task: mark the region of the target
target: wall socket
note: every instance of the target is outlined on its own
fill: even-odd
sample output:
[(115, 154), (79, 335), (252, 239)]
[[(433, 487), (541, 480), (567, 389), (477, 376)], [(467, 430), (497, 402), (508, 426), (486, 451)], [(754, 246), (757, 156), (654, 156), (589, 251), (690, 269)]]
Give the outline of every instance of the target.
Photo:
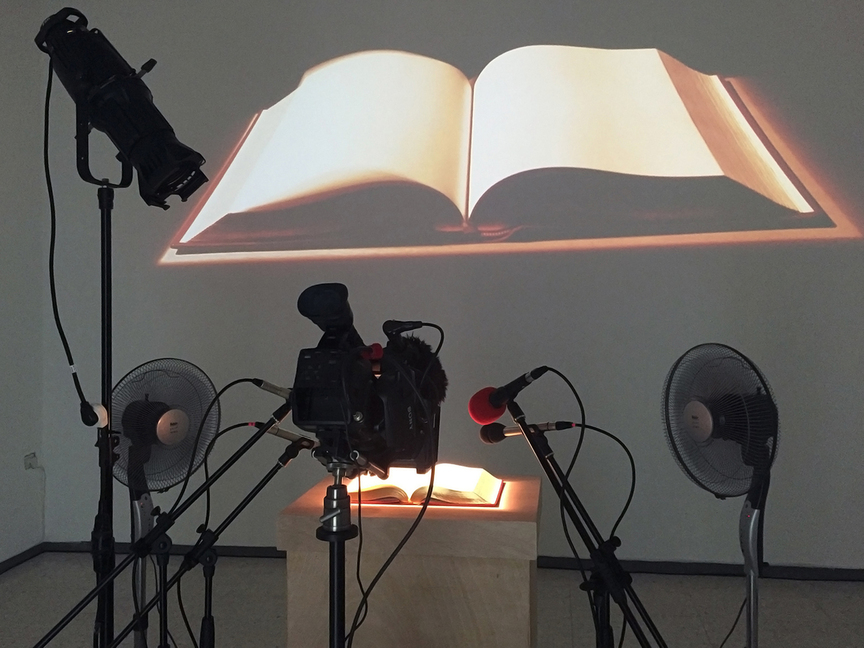
[(25, 470), (35, 469), (39, 467), (38, 459), (35, 452), (25, 455), (24, 460), (24, 466)]

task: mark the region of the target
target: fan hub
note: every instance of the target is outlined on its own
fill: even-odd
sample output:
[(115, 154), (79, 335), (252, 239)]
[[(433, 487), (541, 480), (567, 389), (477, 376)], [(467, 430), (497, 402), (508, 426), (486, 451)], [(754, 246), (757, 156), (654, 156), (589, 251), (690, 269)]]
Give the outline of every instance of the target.
[(161, 415), (156, 424), (156, 436), (161, 444), (170, 447), (176, 445), (185, 439), (189, 429), (189, 416), (181, 409), (173, 408)]
[(682, 415), (682, 422), (684, 427), (689, 433), (691, 437), (698, 445), (707, 442), (711, 437), (714, 427), (713, 422), (713, 418), (709, 409), (705, 404), (698, 400), (690, 400), (684, 408)]

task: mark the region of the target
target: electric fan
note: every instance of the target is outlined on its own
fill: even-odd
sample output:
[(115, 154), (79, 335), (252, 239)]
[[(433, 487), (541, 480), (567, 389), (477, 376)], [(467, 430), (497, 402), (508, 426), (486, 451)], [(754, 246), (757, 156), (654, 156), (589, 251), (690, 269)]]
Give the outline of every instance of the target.
[(219, 402), (215, 403), (202, 423), (206, 411), (217, 394), (212, 383), (203, 371), (189, 362), (172, 358), (165, 358), (147, 362), (134, 369), (118, 382), (112, 392), (111, 430), (119, 434), (118, 457), (113, 468), (115, 478), (136, 492), (165, 491), (183, 480), (187, 474), (196, 470), (202, 462), (207, 448), (218, 430), (220, 415)]
[(762, 533), (771, 466), (776, 454), (779, 435), (778, 412), (770, 387), (758, 369), (746, 356), (726, 345), (711, 343), (695, 346), (677, 360), (666, 377), (663, 393), (663, 412), (667, 442), (677, 463), (690, 479), (719, 498), (746, 495), (740, 518), (739, 535), (747, 580), (747, 648), (758, 648), (758, 578), (762, 560)]
[[(213, 384), (203, 371), (189, 362), (172, 358), (165, 358), (147, 362), (134, 369), (119, 381), (112, 391), (111, 404), (111, 431), (117, 433), (118, 443), (113, 471), (114, 477), (129, 488), (134, 542), (148, 534), (153, 527), (151, 491), (164, 491), (181, 482), (201, 465), (208, 447), (219, 429), (220, 409)], [(133, 567), (133, 594), (136, 609), (146, 598), (146, 579), (145, 558), (138, 558)], [(135, 632), (134, 643), (136, 648), (146, 646), (146, 615), (142, 615)]]

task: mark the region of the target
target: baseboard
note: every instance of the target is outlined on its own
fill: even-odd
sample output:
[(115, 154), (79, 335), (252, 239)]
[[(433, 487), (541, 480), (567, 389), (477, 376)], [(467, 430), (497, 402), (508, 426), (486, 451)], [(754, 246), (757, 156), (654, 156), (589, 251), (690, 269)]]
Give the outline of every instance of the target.
[[(621, 564), (625, 571), (634, 574), (690, 575), (697, 576), (727, 576), (744, 577), (742, 564), (699, 562), (654, 561), (621, 560)], [(820, 567), (773, 565), (765, 563), (760, 577), (769, 579), (835, 581), (864, 581), (864, 569), (826, 568)], [(581, 567), (574, 557), (564, 557), (538, 556), (538, 568), (577, 570)], [(591, 566), (591, 560), (582, 560), (582, 569), (589, 570)]]
[[(635, 574), (649, 574), (707, 576), (744, 576), (741, 564), (698, 562), (621, 560), (621, 564), (625, 571)], [(826, 581), (864, 581), (864, 569), (854, 569), (775, 565), (766, 564), (761, 577), (772, 579)], [(0, 563), (0, 574), (5, 572), (43, 553), (90, 553), (90, 542), (43, 542)], [(258, 546), (226, 546), (218, 545), (217, 550), (219, 556), (284, 559), (285, 552), (274, 547)], [(538, 568), (549, 569), (578, 570), (579, 566), (576, 560), (570, 557), (538, 556), (537, 562)], [(170, 553), (183, 556), (191, 549), (191, 545), (173, 545)], [(116, 543), (117, 554), (128, 554), (130, 543)], [(583, 559), (582, 564), (584, 569), (589, 570), (592, 562)]]
[[(234, 557), (267, 558), (285, 558), (285, 551), (279, 550), (274, 547), (258, 546), (241, 546), (217, 545), (216, 550), (219, 556)], [(49, 552), (56, 553), (62, 552), (69, 553), (90, 552), (90, 542), (46, 542), (39, 545), (43, 548), (39, 553)], [(192, 549), (192, 545), (173, 544), (170, 551), (171, 555), (184, 555)], [(116, 554), (129, 554), (130, 543), (115, 543)]]
[(25, 562), (39, 555), (45, 551), (42, 547), (44, 543), (33, 546), (29, 549), (1, 562), (0, 563), (0, 574), (4, 573)]

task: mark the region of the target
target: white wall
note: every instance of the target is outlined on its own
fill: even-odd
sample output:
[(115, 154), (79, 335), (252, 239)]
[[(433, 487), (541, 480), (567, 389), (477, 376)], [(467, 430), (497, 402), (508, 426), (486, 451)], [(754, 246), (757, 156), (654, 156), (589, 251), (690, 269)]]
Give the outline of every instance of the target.
[[(736, 533), (740, 500), (720, 502), (690, 483), (677, 468), (663, 441), (659, 396), (666, 370), (693, 344), (714, 340), (735, 346), (755, 360), (771, 382), (780, 406), (782, 436), (766, 517), (766, 558), (771, 563), (864, 568), (858, 540), (864, 532), (860, 467), (864, 454), (855, 441), (864, 419), (861, 375), (864, 264), (861, 241), (594, 251), (566, 254), (157, 268), (155, 262), (189, 211), (177, 201), (166, 214), (146, 207), (133, 189), (119, 193), (115, 213), (115, 378), (152, 357), (175, 356), (197, 363), (219, 385), (245, 375), (291, 384), (298, 349), (316, 344), (319, 331), (295, 311), (296, 296), (309, 284), (340, 280), (348, 285), (358, 330), (367, 342), (381, 340), (380, 323), (387, 318), (423, 319), (441, 324), (447, 335), (441, 358), (452, 385), (443, 408), (441, 459), (485, 465), (495, 473), (540, 475), (540, 468), (519, 439), (486, 448), (465, 411), (469, 396), (482, 385), (502, 383), (537, 365), (551, 364), (572, 378), (587, 405), (589, 421), (618, 433), (632, 448), (639, 472), (636, 499), (621, 529), (622, 558), (740, 562)], [(799, 116), (810, 125), (816, 160), (852, 203), (860, 220), (862, 196), (854, 184), (862, 166), (862, 24), (842, 14), (844, 4), (797, 2), (755, 9), (748, 3), (667, 3), (667, 9), (635, 8), (635, 3), (550, 2), (437, 2), (422, 10), (403, 2), (114, 3), (80, 2), (79, 7), (135, 67), (153, 56), (160, 63), (145, 80), (181, 140), (202, 151), (211, 177), (253, 113), (286, 96), (309, 66), (347, 51), (388, 47), (407, 49), (453, 62), (471, 76), (498, 53), (522, 44), (551, 42), (606, 47), (659, 47), (701, 71), (759, 75), (798, 100)], [(92, 431), (81, 429), (65, 362), (44, 304), (30, 307), (44, 337), (4, 314), (4, 335), (19, 336), (19, 365), (42, 352), (42, 450), (47, 471), (46, 540), (62, 541), (88, 538), (99, 487)], [(58, 252), (61, 304), (86, 391), (93, 399), (99, 390), (98, 213), (94, 188), (80, 183), (74, 170), (72, 103), (59, 87), (54, 105), (53, 161), (61, 227)], [(573, 482), (601, 529), (609, 529), (627, 493), (626, 459), (604, 440), (589, 438)], [(274, 545), (276, 512), (325, 475), (318, 463), (305, 456), (287, 468), (223, 537), (226, 544)], [(8, 73), (35, 103), (44, 79), (45, 57), (30, 42), (42, 18), (64, 5), (52, 1), (38, 18), (18, 15), (22, 37), (3, 36), (5, 50), (26, 63)], [(215, 520), (219, 520), (274, 462), (283, 445), (267, 438), (214, 489)], [(560, 382), (547, 375), (519, 399), (533, 420), (573, 419), (578, 412)], [(3, 115), (26, 115), (14, 141), (26, 168), (38, 168), (40, 114), (6, 96)], [(226, 400), (224, 424), (265, 417), (279, 402), (241, 387)], [(567, 555), (550, 489), (546, 489), (540, 551), (547, 555)], [(26, 262), (28, 280), (45, 275), (34, 228), (14, 227), (15, 248), (33, 250)], [(40, 193), (41, 179), (4, 160), (3, 192)], [(203, 510), (196, 506), (171, 534), (176, 542), (190, 542)], [(117, 538), (127, 534), (126, 498), (117, 487)], [(18, 199), (43, 223), (45, 204)], [(552, 440), (563, 457), (568, 444), (563, 433)], [(214, 457), (228, 456), (230, 438)], [(17, 473), (3, 465), (4, 482)], [(174, 490), (157, 501), (173, 502)]]
[(42, 454), (42, 378), (41, 349), (45, 316), (43, 297), (47, 294), (46, 271), (48, 220), (44, 187), (40, 189), (40, 139), (41, 125), (37, 116), (43, 101), (47, 66), (29, 54), (33, 21), (40, 21), (38, 9), (8, 10), (13, 3), (4, 1), (0, 6), (6, 26), (0, 45), (0, 112), (3, 116), (0, 139), (0, 213), (3, 234), (0, 238), (0, 276), (2, 280), (2, 313), (0, 319), (0, 438), (2, 445), (0, 457), (0, 560), (4, 560), (39, 543), (43, 539), (44, 472), (40, 469), (24, 471), (24, 456), (30, 453)]

